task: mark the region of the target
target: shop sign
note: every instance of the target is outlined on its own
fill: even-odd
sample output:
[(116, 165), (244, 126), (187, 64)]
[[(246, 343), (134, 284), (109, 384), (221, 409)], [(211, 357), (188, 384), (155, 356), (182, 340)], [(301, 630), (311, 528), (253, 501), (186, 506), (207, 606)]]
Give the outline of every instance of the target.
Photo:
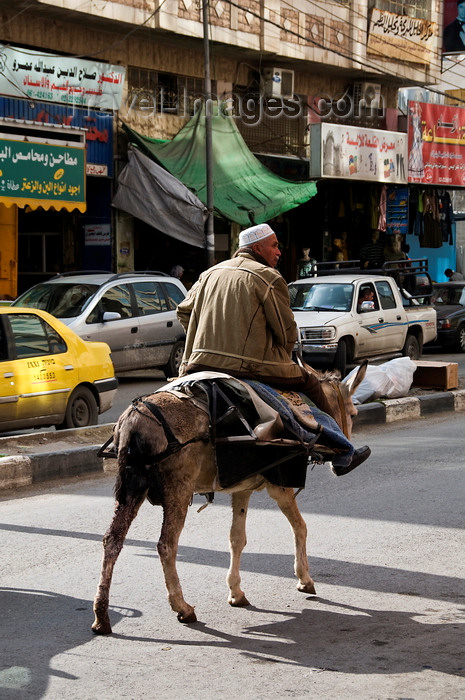
[(86, 175), (108, 177), (108, 166), (104, 164), (100, 164), (102, 165), (91, 163), (87, 163), (86, 168)]
[(66, 57), (40, 52), (9, 47), (0, 44), (0, 93), (6, 95), (101, 109), (116, 110), (120, 107), (125, 76), (125, 69), (121, 66), (70, 57)]
[(408, 169), (409, 183), (423, 183), (428, 185), (455, 186), (465, 187), (465, 108), (461, 107), (414, 102), (409, 102), (408, 139)]
[(396, 234), (405, 236), (408, 232), (408, 206), (409, 202), (408, 195), (408, 189), (405, 187), (393, 187), (387, 189), (386, 208), (386, 233), (394, 235)]
[(95, 246), (110, 245), (111, 241), (111, 233), (110, 224), (103, 224), (99, 225), (88, 225), (84, 226), (84, 241), (86, 246)]
[(399, 15), (374, 8), (372, 12), (369, 27), (367, 49), (368, 53), (397, 60), (413, 63), (430, 64), (434, 56), (436, 37), (438, 33), (438, 25), (428, 20), (410, 17), (406, 15)]
[[(0, 96), (0, 115), (6, 122), (21, 121), (31, 124), (40, 124), (42, 129), (48, 129), (50, 124), (65, 129), (79, 129), (85, 131), (87, 170), (87, 174), (108, 177), (113, 175), (113, 115), (106, 112), (78, 108), (72, 105), (62, 105), (37, 101), (31, 101), (9, 97)], [(89, 172), (90, 166), (94, 166), (94, 172)]]
[(388, 183), (407, 183), (406, 157), (407, 153), (407, 135), (403, 133), (338, 125), (326, 123), (310, 125), (310, 178), (341, 178), (355, 180), (364, 180)]
[(65, 208), (71, 211), (76, 208), (83, 212), (86, 208), (85, 183), (85, 149), (81, 147), (13, 140), (0, 138), (0, 202), (8, 205), (15, 204), (21, 206)]

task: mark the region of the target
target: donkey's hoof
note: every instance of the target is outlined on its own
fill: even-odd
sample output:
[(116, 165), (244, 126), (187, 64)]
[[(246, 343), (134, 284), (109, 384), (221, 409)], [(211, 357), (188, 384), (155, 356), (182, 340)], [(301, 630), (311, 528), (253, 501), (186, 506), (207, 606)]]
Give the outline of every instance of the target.
[(242, 594), (241, 597), (237, 598), (238, 599), (234, 598), (229, 599), (229, 604), (233, 607), (245, 607), (251, 604), (249, 602), (248, 600), (244, 594)]
[(177, 617), (178, 621), (182, 623), (192, 623), (197, 622), (197, 618), (193, 608), (190, 608), (190, 611), (182, 612), (183, 611), (178, 612)]
[(109, 620), (103, 622), (96, 620), (92, 626), (92, 630), (95, 634), (100, 635), (107, 635), (112, 633), (112, 629)]
[(316, 595), (316, 590), (313, 581), (311, 581), (305, 584), (301, 584), (297, 585), (297, 590), (304, 593), (314, 595)]

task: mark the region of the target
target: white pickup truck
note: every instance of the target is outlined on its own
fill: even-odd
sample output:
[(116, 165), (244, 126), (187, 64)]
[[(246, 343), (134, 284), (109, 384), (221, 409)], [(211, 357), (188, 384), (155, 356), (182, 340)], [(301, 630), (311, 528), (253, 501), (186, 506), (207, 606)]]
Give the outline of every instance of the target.
[[(300, 333), (299, 345), (304, 359), (309, 365), (316, 367), (335, 367), (344, 376), (348, 367), (364, 359), (372, 360), (386, 360), (403, 355), (415, 360), (421, 356), (423, 344), (436, 338), (436, 310), (429, 304), (432, 288), (431, 279), (425, 269), (413, 267), (401, 273), (369, 274), (356, 270), (342, 270), (337, 274), (301, 279), (289, 284), (291, 305)], [(361, 301), (365, 289), (367, 301)]]

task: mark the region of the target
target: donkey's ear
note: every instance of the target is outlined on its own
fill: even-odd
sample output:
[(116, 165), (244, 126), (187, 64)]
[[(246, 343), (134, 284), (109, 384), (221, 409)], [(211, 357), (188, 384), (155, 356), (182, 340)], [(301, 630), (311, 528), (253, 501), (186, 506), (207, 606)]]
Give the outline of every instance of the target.
[(350, 395), (352, 396), (365, 377), (366, 375), (368, 365), (368, 361), (364, 360), (359, 367), (357, 372), (354, 372), (347, 382), (344, 382), (348, 390)]

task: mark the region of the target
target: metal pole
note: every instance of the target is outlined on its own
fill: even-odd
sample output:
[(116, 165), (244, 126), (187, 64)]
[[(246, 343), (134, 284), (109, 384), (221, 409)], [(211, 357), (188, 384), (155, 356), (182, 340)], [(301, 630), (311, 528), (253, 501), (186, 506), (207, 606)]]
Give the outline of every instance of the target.
[(212, 135), (212, 102), (210, 68), (209, 37), (209, 14), (208, 0), (202, 0), (204, 52), (205, 118), (206, 154), (206, 174), (207, 204), (208, 216), (206, 224), (206, 241), (207, 267), (214, 265), (214, 217), (213, 210), (214, 204), (213, 181), (213, 158)]

